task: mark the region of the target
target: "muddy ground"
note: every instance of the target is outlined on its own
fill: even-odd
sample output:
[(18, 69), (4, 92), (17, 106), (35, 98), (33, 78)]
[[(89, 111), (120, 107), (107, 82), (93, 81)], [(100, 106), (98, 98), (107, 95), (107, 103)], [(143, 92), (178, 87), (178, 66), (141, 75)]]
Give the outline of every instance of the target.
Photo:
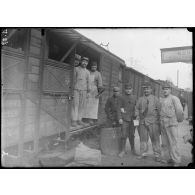
[[(39, 153), (37, 155), (27, 152), (26, 151), (23, 158), (21, 162), (9, 156), (5, 156), (2, 160), (2, 165), (6, 167), (68, 167), (88, 167), (94, 165), (81, 164), (74, 161), (75, 149), (81, 141), (90, 148), (100, 150), (100, 146), (99, 142), (100, 138), (100, 129), (97, 128), (92, 130), (88, 130), (84, 132), (81, 132), (72, 136), (66, 145), (61, 141), (56, 141), (57, 135), (40, 139)], [(135, 155), (131, 154), (129, 142), (127, 141), (126, 145), (126, 149), (127, 153), (122, 159), (117, 156), (101, 155), (101, 163), (98, 165), (101, 167), (159, 167), (167, 167), (168, 165), (164, 164), (154, 161), (152, 151), (151, 142), (149, 142), (149, 149), (150, 157), (140, 160)], [(180, 152), (182, 156), (182, 161), (181, 166), (186, 167), (192, 160), (192, 156), (191, 152), (192, 146), (189, 144), (184, 144), (183, 140), (183, 136), (189, 131), (190, 127), (187, 120), (179, 124), (179, 144)], [(139, 155), (139, 137), (136, 129), (135, 138), (135, 149)], [(16, 146), (8, 149), (4, 151), (10, 154), (16, 154), (17, 150)], [(29, 143), (24, 146), (28, 150), (32, 149), (32, 143)], [(61, 135), (62, 140), (64, 135)]]

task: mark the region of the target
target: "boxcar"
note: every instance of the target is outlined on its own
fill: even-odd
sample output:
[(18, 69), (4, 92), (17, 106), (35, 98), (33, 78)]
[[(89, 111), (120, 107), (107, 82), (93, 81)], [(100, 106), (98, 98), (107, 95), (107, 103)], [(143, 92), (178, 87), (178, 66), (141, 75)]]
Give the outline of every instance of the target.
[[(111, 95), (113, 86), (118, 84), (122, 89), (122, 77), (125, 64), (123, 60), (72, 29), (46, 29), (30, 28), (14, 29), (8, 28), (8, 44), (2, 47), (2, 82), (3, 98), (2, 103), (3, 107), (2, 118), (2, 141), (4, 147), (27, 141), (34, 140), (36, 148), (40, 137), (47, 136), (61, 132), (65, 132), (70, 130), (70, 113), (73, 91), (73, 82), (74, 58), (75, 54), (89, 57), (90, 61), (98, 61), (98, 68), (102, 75), (105, 91), (100, 99), (99, 112), (99, 123), (103, 123), (105, 119), (104, 107), (107, 97)], [(23, 148), (21, 144), (20, 148), (21, 152)]]
[[(161, 83), (125, 65), (125, 61), (103, 48), (84, 36), (72, 29), (47, 29), (30, 28), (12, 29), (7, 29), (8, 35), (8, 44), (2, 47), (1, 53), (2, 83), (2, 143), (3, 148), (12, 145), (19, 143), (19, 152), (22, 153), (23, 149), (23, 142), (33, 140), (34, 142), (34, 150), (38, 149), (39, 138), (63, 132), (67, 132), (71, 131), (70, 126), (70, 114), (73, 95), (73, 82), (74, 60), (75, 54), (89, 57), (90, 61), (98, 61), (98, 70), (101, 72), (105, 91), (102, 95), (99, 102), (99, 114), (98, 123), (104, 123), (105, 119), (104, 106), (108, 97), (112, 95), (112, 89), (115, 85), (119, 86), (122, 92), (124, 92), (124, 83), (132, 83), (134, 92), (137, 98), (144, 94), (141, 87), (142, 83), (147, 80), (151, 81), (153, 88), (153, 93), (158, 97), (162, 96)], [(189, 103), (189, 111), (192, 112), (192, 98), (189, 93), (185, 92), (187, 98)], [(173, 93), (178, 96), (179, 91), (174, 88)]]

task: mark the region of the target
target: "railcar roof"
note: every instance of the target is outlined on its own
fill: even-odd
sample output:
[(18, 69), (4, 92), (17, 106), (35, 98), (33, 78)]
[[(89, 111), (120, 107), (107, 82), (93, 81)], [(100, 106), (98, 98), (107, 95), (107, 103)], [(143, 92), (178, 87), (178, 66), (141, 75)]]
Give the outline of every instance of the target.
[(105, 53), (111, 56), (116, 60), (118, 61), (123, 65), (125, 65), (125, 61), (119, 57), (107, 50), (102, 47), (90, 39), (81, 34), (74, 29), (72, 28), (52, 28), (48, 30), (55, 33), (57, 33), (59, 36), (67, 38), (75, 42), (76, 41), (80, 39), (80, 41), (82, 44), (87, 46), (91, 48), (100, 53)]

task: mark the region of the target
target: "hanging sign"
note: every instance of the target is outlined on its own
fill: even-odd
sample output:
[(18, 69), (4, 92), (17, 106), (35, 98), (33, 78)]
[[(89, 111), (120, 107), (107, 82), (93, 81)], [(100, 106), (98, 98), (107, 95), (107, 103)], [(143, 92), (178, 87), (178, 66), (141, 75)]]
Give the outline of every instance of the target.
[(170, 48), (165, 48), (161, 49), (161, 63), (172, 63), (177, 62), (192, 63), (192, 46), (188, 46), (184, 47), (180, 47)]

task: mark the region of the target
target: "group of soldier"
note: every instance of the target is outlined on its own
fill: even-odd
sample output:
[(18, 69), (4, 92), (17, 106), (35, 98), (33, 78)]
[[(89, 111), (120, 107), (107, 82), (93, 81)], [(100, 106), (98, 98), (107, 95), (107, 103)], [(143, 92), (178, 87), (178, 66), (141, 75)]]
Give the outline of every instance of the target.
[[(179, 98), (171, 94), (171, 87), (168, 82), (162, 86), (163, 92), (164, 97), (159, 100), (157, 97), (152, 94), (152, 87), (150, 82), (146, 82), (142, 85), (143, 89), (144, 95), (137, 100), (133, 94), (133, 90), (130, 84), (125, 84), (125, 94), (120, 96), (120, 90), (117, 86), (113, 88), (113, 96), (108, 99), (105, 106), (105, 110), (107, 117), (107, 124), (113, 127), (122, 127), (118, 129), (121, 131), (121, 151), (119, 155), (121, 157), (125, 156), (125, 152), (126, 139), (128, 138), (130, 143), (132, 155), (137, 155), (138, 159), (146, 158), (149, 154), (149, 148), (148, 146), (150, 138), (155, 159), (155, 161), (168, 164), (174, 166), (179, 166), (181, 162), (181, 157), (178, 146), (178, 120), (180, 123), (183, 119), (183, 109), (181, 104)], [(139, 121), (137, 127), (140, 140), (140, 155), (136, 154), (134, 141), (135, 133), (135, 128), (134, 121)]]
[[(137, 100), (135, 95), (133, 95), (133, 90), (131, 84), (125, 84), (125, 94), (122, 95), (120, 88), (116, 86), (113, 89), (113, 96), (108, 98), (105, 107), (105, 111), (107, 118), (106, 125), (113, 128), (118, 127), (120, 133), (121, 151), (119, 155), (122, 159), (126, 152), (126, 140), (129, 139), (132, 154), (137, 156), (138, 159), (146, 158), (149, 154), (149, 149), (148, 145), (150, 137), (154, 155), (156, 161), (176, 166), (179, 166), (181, 162), (181, 157), (178, 146), (178, 122), (182, 122), (183, 112), (183, 108), (179, 99), (179, 98), (171, 94), (171, 86), (167, 82), (162, 86), (164, 98), (158, 98), (152, 94), (152, 87), (150, 82), (146, 82), (142, 85), (143, 89), (144, 95)], [(98, 117), (99, 93), (103, 91), (101, 74), (97, 70), (97, 62), (93, 60), (90, 66), (90, 71), (86, 68), (89, 62), (89, 58), (76, 55), (74, 77), (74, 96), (72, 104), (72, 126), (75, 127), (79, 125), (84, 126), (88, 124), (81, 119), (87, 118), (91, 126)], [(137, 126), (140, 142), (140, 155), (137, 154), (134, 141), (135, 137), (135, 130)], [(138, 125), (133, 124), (137, 121)]]

